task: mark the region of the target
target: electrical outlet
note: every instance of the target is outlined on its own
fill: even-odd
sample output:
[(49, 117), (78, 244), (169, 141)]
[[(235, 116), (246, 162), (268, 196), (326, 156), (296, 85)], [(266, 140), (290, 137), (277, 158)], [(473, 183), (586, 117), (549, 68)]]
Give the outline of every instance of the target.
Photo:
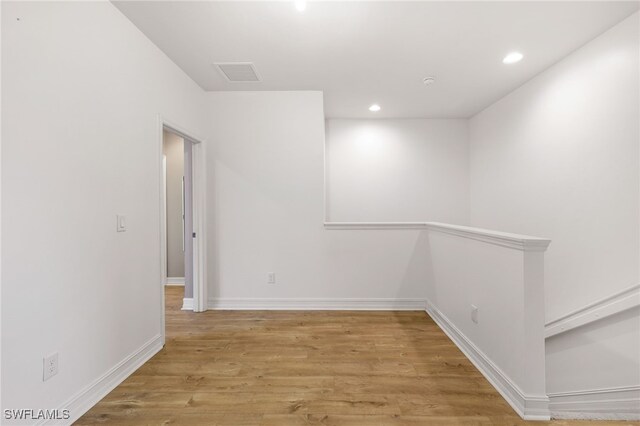
[(47, 380), (58, 373), (58, 354), (57, 352), (43, 358), (43, 381)]
[(269, 274), (268, 272), (268, 279), (267, 283), (270, 284), (275, 284), (276, 282), (276, 274), (274, 272), (270, 272)]
[(471, 305), (471, 320), (475, 323), (477, 324), (478, 322), (478, 307), (474, 305)]

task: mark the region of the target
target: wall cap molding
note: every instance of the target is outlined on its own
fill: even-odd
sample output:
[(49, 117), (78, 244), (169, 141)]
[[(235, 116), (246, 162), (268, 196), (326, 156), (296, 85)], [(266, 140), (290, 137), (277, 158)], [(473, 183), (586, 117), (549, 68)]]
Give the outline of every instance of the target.
[(637, 284), (587, 305), (549, 322), (545, 326), (545, 337), (548, 338), (608, 317), (635, 307), (640, 306), (640, 284)]
[[(70, 418), (67, 423), (71, 425), (141, 366), (162, 349), (163, 345), (162, 340), (162, 336), (159, 334), (149, 340), (136, 350), (114, 366), (101, 376), (63, 403), (59, 410), (60, 411), (67, 409), (70, 413)], [(57, 424), (58, 420), (52, 419), (40, 421), (37, 425), (48, 425)]]
[(207, 307), (211, 310), (400, 310), (423, 311), (425, 308), (425, 299), (377, 298), (209, 298)]
[(545, 395), (527, 395), (497, 366), (478, 348), (441, 312), (427, 299), (426, 304), (426, 312), (493, 386), (517, 413), (525, 420), (545, 421), (550, 419), (549, 398)]
[(324, 225), (325, 229), (332, 230), (391, 230), (410, 229), (421, 230), (426, 229), (425, 222), (325, 222)]
[(399, 230), (403, 229), (430, 230), (449, 234), (514, 249), (525, 251), (536, 251), (545, 252), (551, 241), (550, 239), (504, 232), (472, 227), (448, 224), (436, 222), (324, 222), (324, 228), (331, 230)]
[(551, 242), (550, 239), (525, 235), (509, 233), (479, 228), (455, 225), (433, 222), (427, 222), (426, 227), (431, 230), (480, 241), (504, 247), (525, 251), (536, 251), (545, 252)]

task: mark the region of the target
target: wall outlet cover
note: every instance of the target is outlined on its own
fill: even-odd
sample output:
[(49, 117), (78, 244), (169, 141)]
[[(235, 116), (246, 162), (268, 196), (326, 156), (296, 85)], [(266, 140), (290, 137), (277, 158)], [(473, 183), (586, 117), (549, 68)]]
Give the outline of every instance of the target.
[(43, 358), (43, 381), (46, 381), (58, 373), (58, 354), (57, 352)]

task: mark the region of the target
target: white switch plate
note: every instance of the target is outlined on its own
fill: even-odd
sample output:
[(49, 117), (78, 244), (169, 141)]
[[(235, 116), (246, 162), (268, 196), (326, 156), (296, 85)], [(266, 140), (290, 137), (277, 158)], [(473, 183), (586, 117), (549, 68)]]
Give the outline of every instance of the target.
[(477, 324), (478, 322), (478, 307), (474, 305), (471, 305), (471, 318), (473, 322)]
[(276, 280), (276, 276), (274, 272), (270, 272), (269, 274), (268, 272), (268, 284), (275, 284)]
[(57, 352), (43, 358), (43, 381), (46, 381), (58, 373), (58, 354)]
[(117, 232), (125, 232), (126, 230), (126, 217), (122, 215), (117, 215)]

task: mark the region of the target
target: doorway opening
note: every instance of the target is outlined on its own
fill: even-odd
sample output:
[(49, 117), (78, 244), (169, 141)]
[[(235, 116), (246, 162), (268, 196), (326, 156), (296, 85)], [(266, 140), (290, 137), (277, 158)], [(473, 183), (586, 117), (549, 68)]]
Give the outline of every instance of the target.
[(163, 342), (165, 329), (165, 286), (180, 286), (184, 288), (182, 303), (182, 310), (201, 312), (207, 310), (206, 283), (206, 235), (204, 223), (204, 184), (205, 180), (204, 169), (204, 145), (201, 140), (160, 118), (159, 123), (159, 146), (161, 171), (160, 182), (160, 195), (161, 287), (162, 299), (161, 315)]
[(163, 132), (163, 174), (165, 202), (165, 233), (166, 237), (165, 262), (165, 286), (180, 286), (184, 288), (182, 310), (193, 310), (193, 248), (191, 244), (187, 244), (187, 237), (191, 238), (193, 232), (192, 209), (192, 184), (191, 163), (192, 143), (186, 139), (164, 127)]

